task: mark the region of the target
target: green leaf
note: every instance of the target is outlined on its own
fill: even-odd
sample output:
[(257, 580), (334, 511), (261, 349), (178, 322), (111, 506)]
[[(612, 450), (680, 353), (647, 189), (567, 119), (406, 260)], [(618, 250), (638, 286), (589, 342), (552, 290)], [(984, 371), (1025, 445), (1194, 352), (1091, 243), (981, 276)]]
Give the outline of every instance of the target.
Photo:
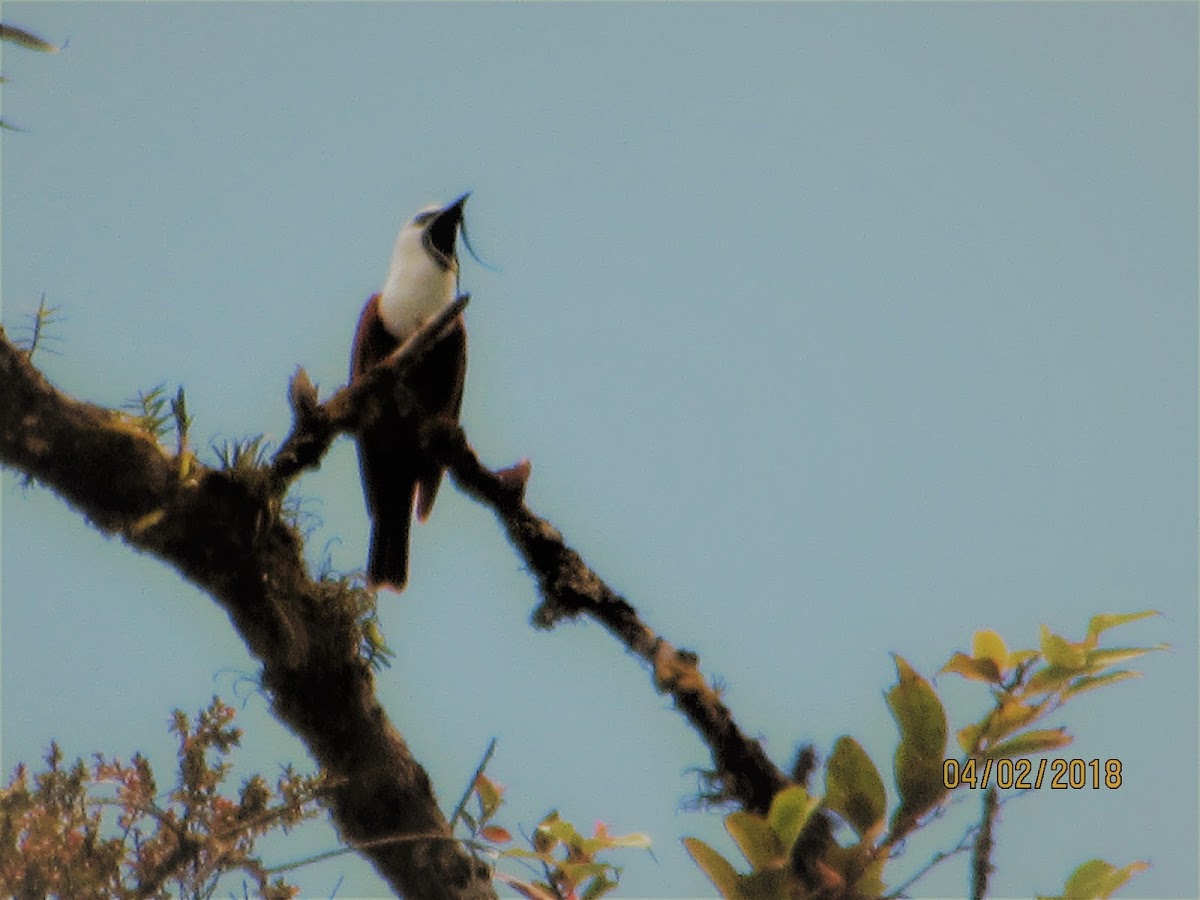
[(902, 835), (912, 828), (917, 818), (934, 806), (946, 792), (943, 776), (943, 768), (947, 739), (946, 714), (940, 700), (927, 680), (921, 676), (898, 654), (895, 658), (899, 682), (887, 693), (887, 701), (900, 730), (901, 737), (895, 756), (895, 779), (901, 802), (893, 818), (892, 829), (895, 834)]
[(43, 52), (52, 53), (58, 53), (61, 48), (50, 43), (30, 32), (14, 26), (0, 24), (0, 40), (11, 42), (27, 49)]
[(568, 845), (574, 845), (582, 842), (583, 838), (572, 823), (561, 818), (558, 811), (553, 811), (539, 824), (538, 830), (547, 832), (557, 840)]
[[(650, 849), (652, 845), (651, 837), (644, 833), (630, 833), (625, 835), (605, 837), (601, 842), (604, 848), (617, 848)], [(597, 839), (588, 839), (592, 841)]]
[(948, 673), (957, 674), (967, 679), (997, 684), (1002, 680), (1001, 672), (992, 659), (976, 659), (960, 652), (955, 654), (941, 669), (941, 673)]
[(160, 385), (148, 391), (139, 391), (136, 397), (126, 401), (121, 407), (131, 413), (130, 417), (138, 427), (151, 434), (158, 440), (165, 432), (165, 425), (169, 415), (164, 411), (166, 407), (165, 385)]
[(183, 387), (179, 386), (175, 397), (171, 402), (170, 406), (174, 421), (177, 440), (177, 451), (180, 455), (187, 449), (188, 437), (192, 423), (192, 419), (187, 412), (185, 392)]
[(728, 861), (704, 842), (694, 838), (684, 838), (682, 842), (695, 863), (705, 874), (726, 900), (740, 900), (743, 896), (739, 887), (739, 875)]
[(1090, 668), (1094, 670), (1104, 668), (1143, 656), (1149, 653), (1169, 649), (1169, 644), (1159, 644), (1149, 647), (1111, 648), (1094, 650), (1087, 654), (1087, 659)]
[(1005, 643), (1000, 635), (993, 630), (987, 629), (976, 632), (973, 638), (972, 656), (978, 660), (990, 660), (1001, 673), (1009, 668), (1009, 653)]
[(1102, 632), (1117, 626), (1142, 619), (1161, 615), (1152, 609), (1138, 612), (1125, 614), (1100, 614), (1093, 617), (1089, 622), (1088, 631), (1089, 638), (1098, 637)]
[(1086, 900), (1093, 898), (1108, 898), (1135, 874), (1149, 868), (1149, 863), (1142, 861), (1134, 862), (1119, 869), (1102, 860), (1096, 859), (1080, 865), (1067, 880), (1063, 893), (1064, 897)]
[(1063, 699), (1078, 695), (1091, 690), (1140, 676), (1139, 672), (1127, 670), (1119, 670), (1097, 676), (1082, 676), (1073, 681), (1063, 692)]
[(502, 788), (490, 778), (481, 772), (477, 777), (474, 786), (478, 796), (484, 819), (490, 818), (500, 807), (502, 800)]
[(986, 731), (983, 736), (987, 742), (993, 744), (1031, 723), (1043, 714), (1050, 701), (1033, 706), (1005, 694), (998, 700), (998, 706), (986, 719)]
[(813, 814), (820, 806), (819, 799), (811, 796), (806, 789), (798, 785), (792, 785), (778, 792), (773, 799), (767, 818), (771, 828), (781, 844), (785, 855), (790, 853), (795, 842)]
[(264, 467), (270, 447), (264, 434), (260, 434), (254, 437), (235, 440), (227, 439), (213, 446), (222, 468), (241, 473)]
[(898, 683), (888, 691), (887, 702), (900, 729), (902, 741), (908, 742), (914, 751), (920, 755), (937, 758), (939, 766), (945, 750), (947, 737), (946, 714), (939, 698), (928, 681), (918, 673), (901, 657), (895, 656), (898, 678)]
[(560, 818), (559, 814), (556, 810), (549, 813), (534, 830), (532, 837), (532, 841), (535, 851), (544, 854), (550, 854), (562, 842), (570, 843), (569, 838), (573, 835), (578, 837), (570, 823), (563, 822)]
[(961, 749), (969, 755), (974, 755), (977, 751), (979, 740), (982, 733), (982, 726), (976, 723), (973, 723), (963, 727), (957, 734), (957, 740)]
[(784, 849), (778, 837), (764, 817), (743, 811), (737, 811), (728, 815), (724, 822), (726, 829), (754, 870), (760, 870), (777, 863), (784, 858)]
[(1051, 729), (1033, 730), (988, 748), (984, 755), (993, 758), (1029, 756), (1065, 747), (1073, 742), (1073, 737), (1067, 734), (1063, 728)]
[(883, 820), (886, 810), (886, 792), (881, 776), (867, 753), (852, 737), (842, 736), (836, 743), (832, 754), (826, 765), (826, 793), (824, 799), (825, 806), (838, 814), (849, 823), (861, 838)]
[(1023, 691), (1025, 695), (1051, 693), (1059, 690), (1079, 675), (1079, 668), (1068, 668), (1052, 665), (1047, 665), (1034, 673), (1029, 679)]
[(1049, 630), (1048, 626), (1042, 624), (1041, 629), (1040, 644), (1043, 655), (1050, 664), (1064, 668), (1078, 670), (1086, 664), (1086, 655), (1083, 649)]

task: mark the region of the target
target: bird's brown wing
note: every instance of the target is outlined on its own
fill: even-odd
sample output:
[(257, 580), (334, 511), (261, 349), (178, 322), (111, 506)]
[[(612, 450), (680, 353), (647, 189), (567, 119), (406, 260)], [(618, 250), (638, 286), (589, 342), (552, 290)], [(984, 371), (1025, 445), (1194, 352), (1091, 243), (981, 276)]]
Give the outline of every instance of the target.
[[(430, 414), (457, 420), (461, 409), (466, 377), (467, 353), (465, 327), (461, 315), (414, 369), (410, 384), (421, 386), (421, 399)], [(444, 467), (426, 460), (419, 475), (416, 508), (418, 518), (423, 522), (429, 517), (444, 473)]]
[[(378, 419), (357, 435), (360, 470), (365, 500), (372, 523), (371, 538), (367, 569), (368, 584), (372, 587), (387, 585), (398, 591), (404, 588), (407, 578), (410, 528), (414, 496), (423, 467), (419, 458), (417, 433), (389, 407), (385, 407)], [(387, 332), (378, 316), (379, 295), (374, 295), (367, 302), (360, 318), (351, 355), (350, 379), (358, 377), (388, 356), (398, 346), (395, 338)]]
[(397, 345), (395, 338), (386, 331), (378, 314), (379, 294), (374, 294), (367, 300), (359, 319), (352, 345), (349, 375), (351, 382), (386, 357)]

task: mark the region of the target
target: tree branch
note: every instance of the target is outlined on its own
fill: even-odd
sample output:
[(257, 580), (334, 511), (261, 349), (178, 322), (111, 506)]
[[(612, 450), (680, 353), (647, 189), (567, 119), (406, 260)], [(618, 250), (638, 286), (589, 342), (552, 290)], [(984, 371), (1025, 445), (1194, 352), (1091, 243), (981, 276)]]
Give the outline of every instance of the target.
[[(443, 420), (427, 424), (427, 433), (439, 457), (446, 462), (457, 484), (468, 495), (492, 507), (513, 544), (537, 580), (542, 602), (532, 616), (536, 627), (550, 629), (562, 620), (587, 614), (606, 628), (623, 646), (650, 666), (657, 691), (668, 694), (709, 748), (715, 764), (714, 779), (721, 784), (723, 796), (754, 812), (765, 813), (773, 796), (790, 780), (767, 756), (760, 743), (746, 736), (738, 727), (730, 710), (700, 672), (697, 654), (677, 648), (644, 623), (632, 605), (611, 589), (584, 561), (554, 526), (528, 509), (523, 500), (523, 477), (528, 475), (528, 462), (494, 473), (483, 466), (456, 423)], [(514, 483), (520, 483), (522, 490), (514, 490)]]
[(294, 418), (292, 430), (271, 463), (272, 489), (280, 494), (304, 470), (317, 467), (334, 439), (342, 432), (357, 432), (365, 423), (378, 416), (382, 404), (402, 401), (411, 415), (418, 412), (414, 397), (402, 385), (404, 374), (427, 353), (465, 308), (471, 296), (464, 293), (440, 311), (383, 361), (336, 393), (323, 404), (318, 403), (316, 389), (303, 369), (298, 369), (289, 386), (289, 396)]
[(301, 738), (331, 779), (327, 802), (344, 840), (363, 854), (399, 894), (435, 900), (478, 900), (495, 897), (487, 867), (452, 839), (428, 778), (377, 701), (372, 670), (361, 654), (362, 632), (358, 621), (359, 597), (353, 589), (330, 581), (313, 581), (307, 574), (300, 535), (283, 517), (271, 473), (262, 469), (216, 470), (196, 464), (184, 468), (149, 435), (118, 413), (69, 398), (51, 386), (0, 328), (0, 462), (49, 486), (103, 531), (169, 563), (220, 603), (253, 653), (263, 662), (262, 680), (278, 717)]
[[(634, 608), (603, 581), (551, 524), (524, 505), (528, 460), (494, 473), (482, 464), (455, 421), (429, 418), (403, 383), (404, 372), (432, 346), (469, 301), (463, 295), (382, 363), (323, 402), (301, 368), (288, 389), (294, 418), (292, 431), (267, 468), (215, 470), (197, 464), (184, 469), (150, 436), (118, 414), (59, 394), (0, 332), (0, 461), (48, 484), (101, 528), (168, 562), (220, 602), (254, 654), (263, 661), (263, 680), (279, 717), (302, 738), (331, 777), (333, 814), (347, 842), (360, 848), (398, 891), (425, 898), (493, 896), (485, 868), (452, 842), (427, 777), (375, 699), (372, 672), (359, 651), (362, 639), (354, 590), (328, 581), (312, 582), (304, 565), (301, 537), (281, 516), (282, 495), (298, 473), (317, 466), (338, 433), (358, 431), (387, 402), (419, 420), (424, 448), (445, 463), (459, 487), (492, 508), (535, 577), (542, 600), (532, 619), (540, 629), (583, 614), (593, 617), (650, 668), (656, 690), (668, 694), (711, 751), (720, 797), (762, 814), (789, 779), (737, 725), (730, 710), (700, 672), (697, 654), (675, 647), (643, 622)], [(378, 841), (417, 835), (428, 841)]]
[(294, 416), (293, 430), (272, 463), (276, 479), (281, 485), (305, 468), (314, 467), (339, 431), (355, 431), (382, 402), (398, 403), (403, 413), (421, 419), (424, 449), (444, 463), (464, 493), (493, 508), (520, 555), (537, 579), (542, 602), (532, 617), (536, 627), (549, 629), (563, 619), (585, 614), (597, 620), (629, 650), (650, 666), (657, 690), (667, 693), (710, 748), (715, 765), (710, 777), (720, 785), (720, 795), (750, 810), (765, 814), (775, 793), (790, 781), (769, 759), (759, 743), (740, 731), (730, 711), (700, 672), (697, 654), (676, 648), (643, 623), (634, 608), (607, 585), (565, 541), (563, 534), (524, 505), (524, 491), (531, 467), (527, 460), (494, 473), (481, 463), (458, 424), (447, 419), (429, 420), (403, 382), (403, 373), (429, 349), (469, 299), (464, 295), (421, 329), (385, 361), (319, 405), (308, 377), (301, 369), (292, 380), (290, 392)]
[(972, 848), (971, 860), (972, 880), (971, 900), (981, 900), (986, 896), (989, 877), (994, 870), (991, 860), (991, 854), (993, 847), (993, 831), (999, 808), (997, 789), (993, 785), (985, 792), (978, 832)]

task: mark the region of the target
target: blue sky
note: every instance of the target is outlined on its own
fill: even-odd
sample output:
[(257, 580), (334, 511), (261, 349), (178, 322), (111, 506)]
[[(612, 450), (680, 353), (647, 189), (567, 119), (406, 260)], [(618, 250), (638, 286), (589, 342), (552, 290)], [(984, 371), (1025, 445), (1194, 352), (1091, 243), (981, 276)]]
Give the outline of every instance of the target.
[[(28, 130), (3, 135), (3, 318), (11, 333), (44, 294), (63, 310), (58, 354), (38, 361), (66, 392), (110, 406), (161, 382), (186, 386), (197, 441), (287, 431), (286, 383), (299, 364), (327, 391), (343, 383), (355, 317), (382, 281), (396, 230), (417, 208), (473, 190), (467, 218), (475, 247), (495, 271), (464, 261), (471, 351), (463, 423), (488, 463), (534, 460), (528, 498), (667, 639), (696, 651), (740, 721), (784, 765), (801, 740), (827, 753), (839, 734), (853, 734), (886, 772), (897, 736), (883, 699), (897, 651), (930, 676), (981, 627), (995, 628), (1014, 646), (1034, 646), (1040, 622), (1078, 638), (1093, 613), (1158, 608), (1164, 615), (1114, 634), (1116, 643), (1175, 647), (1137, 664), (1145, 678), (1081, 698), (1063, 717), (1079, 740), (1063, 755), (1122, 759), (1127, 783), (1117, 792), (1037, 792), (1005, 806), (997, 840), (995, 896), (1051, 894), (1088, 858), (1154, 863), (1122, 896), (1197, 896), (1197, 7), (1193, 4), (5, 4), (3, 18), (70, 46), (54, 57), (5, 48), (4, 117)], [(500, 741), (490, 772), (509, 789), (506, 825), (529, 828), (551, 807), (580, 824), (649, 832), (656, 856), (627, 853), (622, 897), (701, 897), (711, 892), (678, 843), (694, 834), (733, 854), (718, 817), (686, 808), (707, 755), (639, 666), (593, 623), (533, 632), (534, 587), (489, 513), (445, 487), (429, 525), (415, 530), (410, 589), (380, 598), (382, 625), (399, 658), (379, 679), (382, 699), (450, 807), (492, 736)], [(175, 759), (166, 727), (172, 707), (194, 710), (256, 668), (218, 608), (167, 568), (93, 532), (54, 496), (3, 477), (2, 760), (5, 775), (56, 737), (69, 755), (147, 753), (165, 782)], [(343, 439), (297, 489), (321, 523), (308, 550), (348, 571), (364, 565), (367, 528), (352, 445)], [(244, 771), (308, 762), (303, 749), (252, 696), (241, 713)], [(306, 896), (374, 897), (384, 888), (365, 863), (345, 857), (301, 872)], [(892, 883), (953, 843), (979, 807), (972, 797), (908, 844)], [(984, 712), (984, 691), (940, 678), (955, 730)], [(966, 862), (957, 858), (919, 885), (917, 896), (962, 895)], [(323, 825), (277, 847), (280, 863), (335, 846)]]

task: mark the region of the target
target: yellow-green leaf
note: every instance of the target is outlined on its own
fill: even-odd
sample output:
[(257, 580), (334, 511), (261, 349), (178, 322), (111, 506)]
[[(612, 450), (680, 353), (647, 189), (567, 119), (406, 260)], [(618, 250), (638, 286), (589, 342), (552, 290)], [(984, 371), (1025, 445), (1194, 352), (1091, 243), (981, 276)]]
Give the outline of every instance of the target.
[(557, 811), (551, 811), (542, 821), (536, 830), (542, 832), (556, 840), (570, 845), (580, 842), (582, 838), (572, 823), (562, 819)]
[(928, 681), (918, 673), (900, 656), (894, 656), (899, 682), (888, 691), (887, 701), (901, 732), (901, 740), (909, 743), (919, 755), (938, 758), (939, 767), (945, 750), (947, 735), (946, 715), (940, 700)]
[(986, 741), (993, 744), (1032, 722), (1046, 709), (1046, 702), (1033, 707), (1015, 698), (1004, 696), (1000, 701), (999, 708), (990, 715), (987, 721), (987, 729), (984, 737)]
[(484, 817), (487, 818), (493, 815), (502, 803), (503, 787), (482, 772), (477, 776), (474, 787), (480, 802)]
[(1071, 683), (1063, 692), (1064, 699), (1072, 696), (1076, 696), (1088, 691), (1121, 681), (1141, 676), (1139, 672), (1127, 670), (1120, 670), (1097, 676), (1081, 676)]
[(1009, 668), (1009, 654), (1005, 643), (1000, 635), (993, 630), (985, 629), (975, 633), (973, 640), (973, 656), (978, 660), (988, 659), (992, 661), (1001, 674)]
[(1064, 888), (1064, 897), (1088, 900), (1108, 898), (1135, 874), (1149, 868), (1149, 863), (1142, 861), (1133, 862), (1119, 869), (1102, 860), (1096, 859), (1080, 865), (1068, 879)]
[(1000, 682), (1002, 677), (999, 669), (992, 659), (977, 659), (962, 653), (958, 651), (943, 667), (940, 672), (956, 674), (968, 679), (995, 684)]
[(1153, 652), (1169, 649), (1169, 644), (1159, 644), (1148, 647), (1114, 648), (1098, 649), (1090, 652), (1087, 656), (1089, 667), (1095, 670), (1125, 662)]
[(653, 845), (649, 835), (642, 833), (631, 833), (620, 836), (608, 836), (602, 839), (601, 844), (604, 848), (621, 848), (648, 849)]
[(792, 785), (778, 792), (773, 799), (768, 813), (767, 820), (780, 842), (786, 854), (790, 854), (793, 845), (807, 823), (820, 804), (819, 799), (810, 795), (807, 790), (799, 785)]
[(742, 895), (739, 888), (739, 876), (731, 864), (704, 842), (694, 838), (684, 838), (682, 842), (694, 861), (710, 880), (725, 900), (741, 900)]
[(886, 794), (882, 779), (875, 765), (861, 745), (851, 737), (845, 736), (838, 739), (826, 767), (826, 793), (824, 799), (825, 806), (837, 813), (851, 825), (861, 838), (883, 819), (886, 811)]
[(909, 744), (902, 743), (898, 746), (895, 756), (895, 781), (902, 800), (892, 819), (892, 831), (897, 834), (907, 833), (919, 818), (935, 806), (946, 793), (942, 760), (915, 754)]
[(895, 656), (899, 682), (887, 693), (887, 701), (902, 734), (895, 755), (895, 781), (902, 802), (893, 817), (893, 833), (905, 834), (920, 816), (934, 806), (945, 793), (942, 768), (946, 750), (947, 734), (946, 714), (940, 700), (927, 680), (921, 676), (901, 657)]
[(1065, 732), (1065, 728), (1033, 730), (988, 748), (985, 755), (994, 758), (1011, 758), (1034, 755), (1064, 747), (1073, 742), (1073, 738)]
[(1026, 684), (1023, 693), (1029, 695), (1054, 692), (1061, 689), (1079, 675), (1079, 669), (1048, 665), (1033, 673)]
[(41, 52), (56, 53), (60, 50), (58, 46), (51, 44), (33, 33), (11, 25), (0, 25), (0, 40), (8, 41), (28, 49)]
[(1100, 614), (1092, 617), (1089, 623), (1088, 630), (1089, 637), (1097, 637), (1104, 631), (1126, 623), (1160, 615), (1158, 611), (1150, 610), (1124, 614)]
[(1078, 670), (1086, 664), (1086, 656), (1083, 648), (1050, 631), (1044, 623), (1041, 627), (1041, 637), (1040, 642), (1041, 650), (1048, 663), (1064, 668)]
[(735, 811), (725, 818), (726, 829), (754, 870), (760, 870), (777, 863), (784, 857), (784, 848), (775, 832), (764, 817), (746, 811)]
[(974, 755), (977, 751), (982, 728), (979, 724), (969, 724), (961, 729), (957, 734), (957, 740), (961, 749), (969, 755)]

